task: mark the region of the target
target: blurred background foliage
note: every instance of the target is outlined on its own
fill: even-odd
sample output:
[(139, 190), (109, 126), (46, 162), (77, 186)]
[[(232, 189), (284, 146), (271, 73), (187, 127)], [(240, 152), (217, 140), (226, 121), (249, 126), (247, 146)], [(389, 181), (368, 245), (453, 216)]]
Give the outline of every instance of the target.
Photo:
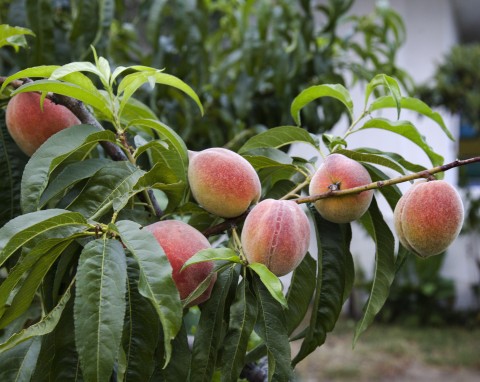
[[(407, 73), (395, 65), (396, 55), (405, 38), (405, 28), (401, 17), (384, 1), (379, 1), (370, 15), (347, 15), (355, 0), (180, 0), (1, 0), (0, 23), (30, 28), (37, 37), (27, 37), (30, 47), (17, 54), (12, 50), (4, 49), (0, 54), (0, 72), (4, 75), (32, 66), (46, 64), (63, 64), (74, 61), (92, 60), (90, 45), (115, 65), (141, 64), (161, 68), (187, 82), (199, 95), (205, 107), (205, 116), (200, 116), (195, 105), (172, 89), (145, 89), (141, 100), (148, 104), (160, 119), (176, 129), (191, 149), (225, 145), (234, 149), (251, 135), (264, 129), (293, 123), (289, 111), (292, 99), (308, 86), (324, 83), (339, 83), (349, 86), (358, 81), (369, 80), (376, 74), (385, 73), (398, 79), (409, 93), (413, 90), (413, 83)], [(324, 132), (332, 127), (346, 110), (340, 103), (327, 97), (303, 110), (302, 120), (305, 128), (314, 133)]]

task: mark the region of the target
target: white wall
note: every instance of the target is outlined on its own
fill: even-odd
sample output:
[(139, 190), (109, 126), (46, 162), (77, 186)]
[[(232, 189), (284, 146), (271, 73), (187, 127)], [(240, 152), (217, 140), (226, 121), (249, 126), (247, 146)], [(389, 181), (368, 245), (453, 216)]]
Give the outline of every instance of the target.
[[(457, 41), (457, 35), (454, 16), (449, 0), (423, 0), (419, 1), (391, 0), (390, 4), (401, 16), (406, 26), (407, 36), (405, 44), (399, 53), (397, 63), (399, 67), (406, 69), (416, 83), (422, 83), (432, 78), (436, 65)], [(480, 239), (473, 245), (474, 237), (460, 236), (450, 248), (442, 272), (444, 276), (454, 279), (458, 298), (456, 304), (457, 308), (464, 308), (476, 303), (470, 288), (472, 284), (478, 282), (480, 276), (472, 260), (476, 250), (478, 255)], [(392, 151), (400, 154), (410, 161), (420, 164), (428, 168), (433, 167), (423, 151), (411, 142), (395, 134), (379, 130), (369, 129), (350, 136), (348, 142), (349, 148), (353, 148), (365, 146), (378, 148), (384, 151)], [(449, 140), (436, 123), (412, 112), (402, 111), (401, 119), (407, 119), (414, 123), (431, 147), (445, 158), (445, 163), (455, 160), (457, 152), (457, 143)], [(373, 244), (357, 225), (354, 225), (354, 235), (352, 250), (356, 263), (362, 266), (368, 276), (373, 273), (374, 250)], [(374, 10), (375, 0), (356, 0), (351, 13), (360, 15), (369, 13)], [(458, 138), (459, 122), (457, 118), (442, 110), (438, 110), (454, 136)], [(357, 115), (362, 111), (364, 88), (358, 86), (351, 91)], [(307, 147), (299, 146), (292, 149), (292, 154), (309, 157), (316, 154)], [(380, 198), (379, 202), (388, 224), (392, 226), (392, 212), (384, 200)], [(445, 172), (445, 179), (452, 184), (457, 185), (457, 169)], [(334, 129), (333, 134), (341, 135), (347, 127), (345, 120)], [(381, 115), (395, 120), (396, 114), (392, 111)], [(404, 191), (410, 186), (404, 183), (398, 186)], [(385, 170), (393, 176), (399, 176), (395, 172)]]

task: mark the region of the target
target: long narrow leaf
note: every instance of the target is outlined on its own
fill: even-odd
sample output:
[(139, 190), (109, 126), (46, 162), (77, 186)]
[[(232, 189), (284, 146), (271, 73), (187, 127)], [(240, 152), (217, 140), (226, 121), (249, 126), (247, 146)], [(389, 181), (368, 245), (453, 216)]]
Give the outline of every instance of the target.
[(100, 141), (106, 141), (115, 142), (115, 134), (110, 131), (103, 131), (91, 125), (77, 125), (61, 131), (54, 135), (37, 150), (33, 155), (25, 168), (22, 180), (22, 189), (21, 204), (24, 212), (31, 212), (38, 209), (41, 196), (47, 186), (50, 176), (60, 165), (77, 162), (83, 160)]
[(37, 237), (49, 231), (63, 227), (74, 226), (87, 226), (87, 221), (81, 214), (59, 209), (52, 209), (48, 210), (34, 212), (19, 216), (6, 224), (0, 229), (0, 266), (16, 251)]
[(376, 252), (374, 278), (368, 300), (364, 307), (364, 311), (363, 316), (357, 324), (353, 341), (354, 346), (359, 337), (373, 321), (376, 315), (380, 310), (389, 294), (389, 290), (395, 275), (395, 243), (393, 235), (385, 222), (374, 197), (370, 207), (366, 214), (361, 219), (362, 223), (374, 240), (376, 244)]
[(238, 274), (234, 267), (230, 267), (227, 271), (221, 273), (218, 277), (211, 294), (210, 299), (205, 302), (202, 307), (200, 320), (198, 324), (192, 351), (191, 376), (191, 382), (211, 382), (217, 361), (217, 353), (223, 341), (222, 329), (226, 308), (225, 304), (231, 285), (237, 282), (238, 278)]
[(74, 310), (75, 324), (75, 338), (85, 380), (107, 381), (112, 373), (121, 341), (126, 305), (125, 301), (126, 283), (126, 261), (124, 251), (119, 241), (106, 239), (98, 239), (88, 243), (82, 252), (78, 264)]
[(298, 353), (293, 360), (294, 366), (326, 341), (327, 333), (332, 331), (339, 317), (344, 300), (346, 281), (346, 261), (345, 246), (347, 229), (341, 225), (329, 222), (322, 218), (312, 206), (310, 209), (314, 218), (316, 230), (318, 251), (317, 262), (317, 272), (315, 290), (315, 294), (312, 305), (312, 313), (305, 337)]
[(291, 363), (291, 355), (285, 315), (282, 306), (275, 300), (257, 275), (252, 275), (254, 289), (256, 298), (258, 302), (258, 315), (255, 329), (258, 334), (263, 340), (267, 348), (269, 371), (269, 382), (272, 380), (277, 381), (283, 381), (287, 382), (293, 380), (293, 373)]
[(165, 353), (165, 364), (168, 364), (172, 352), (171, 342), (180, 329), (182, 318), (182, 307), (178, 291), (172, 278), (172, 268), (163, 250), (154, 237), (149, 232), (142, 230), (139, 224), (129, 221), (118, 221), (116, 225), (122, 241), (134, 257), (138, 264), (140, 276), (138, 288), (140, 293), (152, 303), (162, 324)]

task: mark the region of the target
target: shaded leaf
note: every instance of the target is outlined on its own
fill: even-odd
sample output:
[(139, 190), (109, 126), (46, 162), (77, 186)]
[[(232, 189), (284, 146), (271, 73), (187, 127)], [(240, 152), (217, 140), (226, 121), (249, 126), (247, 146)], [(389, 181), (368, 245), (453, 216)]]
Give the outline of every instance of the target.
[(258, 276), (253, 275), (253, 286), (258, 305), (258, 315), (255, 330), (265, 343), (267, 350), (269, 370), (269, 381), (289, 381), (293, 380), (293, 373), (291, 363), (290, 345), (288, 339), (287, 327), (285, 315), (283, 308), (272, 296)]
[(294, 366), (326, 341), (327, 333), (333, 330), (340, 314), (343, 305), (346, 285), (346, 244), (348, 231), (344, 225), (329, 222), (321, 217), (313, 206), (310, 206), (310, 211), (314, 218), (318, 249), (317, 262), (317, 273), (314, 298), (312, 302), (312, 312), (307, 330), (299, 351), (292, 362)]
[(127, 257), (127, 270), (128, 274), (127, 293), (127, 307), (122, 341), (125, 354), (125, 381), (148, 381), (153, 373), (155, 366), (155, 352), (161, 328), (159, 319), (155, 309), (148, 299), (141, 295), (139, 291), (139, 281), (141, 274), (136, 260)]
[(231, 285), (237, 282), (238, 278), (238, 273), (232, 265), (228, 270), (219, 275), (213, 289), (210, 298), (202, 305), (200, 319), (197, 328), (195, 338), (193, 345), (190, 372), (190, 378), (191, 382), (195, 382), (199, 381), (208, 382), (212, 381), (212, 377), (217, 363), (217, 353), (223, 342), (223, 322), (226, 310), (229, 310), (225, 304)]
[(55, 229), (63, 227), (74, 226), (87, 226), (87, 222), (81, 214), (59, 209), (52, 209), (48, 210), (34, 212), (19, 216), (6, 224), (0, 229), (0, 266), (16, 251), (29, 242), (38, 236)]
[(393, 235), (385, 222), (376, 202), (374, 197), (368, 211), (360, 220), (362, 224), (367, 230), (375, 242), (376, 246), (375, 267), (374, 276), (369, 298), (364, 307), (364, 312), (362, 317), (356, 326), (353, 344), (355, 345), (359, 337), (373, 321), (376, 315), (380, 310), (388, 296), (390, 287), (395, 275), (395, 243)]
[(16, 333), (9, 338), (6, 342), (0, 344), (0, 355), (12, 348), (32, 338), (42, 336), (51, 332), (54, 330), (69, 299), (71, 294), (68, 288), (57, 306), (38, 322), (32, 325), (18, 333)]
[(257, 302), (249, 284), (243, 279), (237, 289), (235, 300), (230, 307), (230, 319), (227, 333), (223, 342), (222, 359), (222, 381), (237, 381), (245, 364), (245, 356), (250, 336), (253, 330), (258, 312)]
[(285, 312), (287, 325), (288, 334), (291, 335), (293, 332), (304, 319), (312, 300), (315, 289), (316, 279), (316, 260), (312, 258), (308, 252), (300, 264), (294, 271), (290, 282), (290, 286), (286, 297), (288, 308)]
[(35, 339), (27, 341), (11, 349), (0, 356), (0, 380), (5, 381), (28, 382), (30, 381), (35, 369), (40, 348), (40, 338), (35, 338)]

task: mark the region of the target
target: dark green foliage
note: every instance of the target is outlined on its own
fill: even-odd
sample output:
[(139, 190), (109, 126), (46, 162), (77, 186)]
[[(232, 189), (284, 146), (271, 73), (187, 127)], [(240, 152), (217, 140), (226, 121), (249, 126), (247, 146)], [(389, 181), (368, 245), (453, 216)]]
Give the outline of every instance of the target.
[[(143, 381), (237, 381), (242, 372), (266, 361), (268, 381), (293, 381), (295, 365), (324, 343), (328, 333), (333, 330), (355, 280), (355, 267), (350, 250), (352, 235), (350, 224), (334, 224), (322, 219), (312, 206), (304, 209), (315, 228), (316, 256), (307, 254), (286, 285), (263, 264), (246, 262), (239, 237), (246, 213), (229, 221), (207, 213), (190, 195), (188, 181), (189, 149), (227, 144), (251, 163), (262, 183), (262, 198), (301, 199), (315, 170), (316, 157), (294, 157), (289, 154), (291, 144), (309, 145), (321, 158), (335, 151), (363, 163), (376, 182), (388, 179), (379, 165), (402, 175), (424, 168), (380, 147), (348, 148), (348, 137), (361, 129), (379, 128), (409, 139), (436, 165), (443, 162), (410, 121), (380, 119), (376, 111), (389, 108), (413, 110), (434, 120), (446, 135), (450, 135), (441, 118), (424, 103), (403, 95), (400, 84), (408, 78), (392, 64), (403, 39), (403, 23), (391, 9), (378, 7), (373, 16), (346, 18), (365, 40), (361, 46), (353, 35), (340, 36), (338, 30), (352, 1), (332, 0), (314, 10), (311, 1), (183, 2), (149, 1), (134, 3), (140, 35), (129, 35), (126, 23), (132, 12), (120, 1), (30, 1), (9, 3), (9, 19), (21, 17), (39, 38), (28, 54), (17, 58), (23, 69), (3, 80), (3, 96), (30, 91), (52, 92), (80, 100), (101, 123), (73, 126), (50, 137), (23, 166), (24, 159), (15, 158), (13, 142), (4, 139), (0, 149), (0, 168), (7, 168), (0, 192), (9, 205), (2, 209), (0, 235), (0, 374), (4, 380)], [(211, 232), (213, 248), (196, 253), (184, 267), (213, 260), (214, 270), (185, 301), (180, 301), (166, 251), (144, 226), (160, 219), (177, 219)], [(408, 254), (394, 256), (395, 241), (375, 200), (360, 221), (376, 245), (374, 279), (353, 341), (373, 322), (386, 300), (394, 277)], [(367, 79), (364, 107), (357, 117), (342, 75), (346, 69), (355, 79)], [(352, 122), (342, 135), (323, 134), (345, 111)], [(206, 289), (211, 279), (216, 279), (210, 298), (198, 307), (185, 308)], [(379, 190), (392, 209), (401, 195), (397, 186)], [(63, 54), (77, 59), (66, 65), (32, 66), (34, 62), (63, 64)], [(303, 340), (298, 354), (290, 354), (290, 340)], [(36, 79), (19, 86), (15, 81), (25, 77)], [(326, 16), (326, 21), (316, 25), (317, 12)], [(355, 52), (355, 60), (343, 61), (344, 54)], [(53, 9), (59, 12), (43, 23), (42, 19)], [(91, 59), (86, 44), (95, 45)], [(397, 77), (375, 73), (380, 69)], [(155, 68), (167, 66), (169, 74)], [(21, 38), (13, 47), (23, 47)], [(24, 29), (14, 32), (24, 37)], [(7, 137), (2, 121), (2, 136)]]

